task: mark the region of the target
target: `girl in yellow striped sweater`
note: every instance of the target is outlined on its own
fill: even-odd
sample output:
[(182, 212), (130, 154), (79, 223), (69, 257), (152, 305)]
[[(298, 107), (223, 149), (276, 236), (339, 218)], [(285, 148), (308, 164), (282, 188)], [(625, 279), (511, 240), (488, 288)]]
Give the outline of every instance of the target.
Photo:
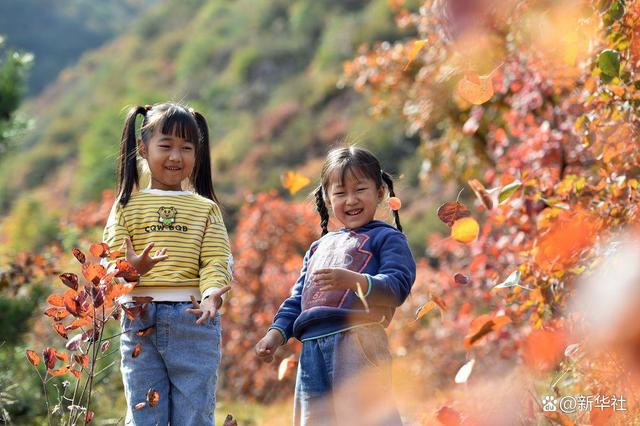
[[(127, 404), (126, 424), (145, 425), (213, 425), (217, 371), (220, 360), (220, 309), (223, 294), (230, 289), (232, 259), (227, 233), (212, 183), (208, 130), (206, 120), (200, 113), (177, 103), (164, 103), (150, 106), (132, 108), (127, 115), (121, 143), (120, 158), (117, 165), (117, 198), (104, 231), (104, 239), (111, 249), (126, 245), (126, 257), (136, 268), (142, 278), (133, 291), (120, 301), (126, 307), (132, 306), (136, 297), (151, 297), (152, 301), (140, 316), (133, 321), (122, 315), (123, 333), (121, 337), (122, 372)], [(138, 156), (146, 162), (151, 176), (149, 188), (139, 190)], [(143, 405), (151, 388), (159, 392), (158, 406)], [(139, 131), (135, 123), (138, 117), (142, 118)], [(152, 253), (154, 246), (161, 248)]]

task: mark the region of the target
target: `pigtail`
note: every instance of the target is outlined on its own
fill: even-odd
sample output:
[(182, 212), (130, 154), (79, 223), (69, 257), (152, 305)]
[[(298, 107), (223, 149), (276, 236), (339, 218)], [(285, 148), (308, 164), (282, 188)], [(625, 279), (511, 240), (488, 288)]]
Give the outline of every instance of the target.
[[(391, 175), (385, 171), (381, 171), (381, 175), (382, 179), (387, 186), (391, 197), (395, 197), (393, 186), (393, 181)], [(393, 210), (396, 228), (401, 232), (403, 231), (401, 225), (398, 210)]]
[(193, 184), (195, 191), (199, 194), (214, 201), (218, 204), (220, 203), (215, 193), (212, 178), (208, 126), (206, 120), (203, 115), (197, 112), (193, 112), (194, 117), (199, 130), (201, 140), (197, 147), (196, 158), (191, 180)]
[(329, 213), (323, 198), (323, 189), (321, 185), (315, 191), (316, 204), (316, 208), (320, 216), (321, 220), (320, 224), (322, 229), (322, 236), (326, 235), (328, 232)]
[(121, 139), (119, 159), (116, 166), (116, 191), (118, 195), (120, 203), (124, 206), (129, 200), (134, 187), (139, 185), (139, 179), (137, 165), (137, 148), (136, 125), (136, 119), (139, 114), (146, 116), (147, 108), (142, 106), (138, 106), (130, 109), (126, 119)]

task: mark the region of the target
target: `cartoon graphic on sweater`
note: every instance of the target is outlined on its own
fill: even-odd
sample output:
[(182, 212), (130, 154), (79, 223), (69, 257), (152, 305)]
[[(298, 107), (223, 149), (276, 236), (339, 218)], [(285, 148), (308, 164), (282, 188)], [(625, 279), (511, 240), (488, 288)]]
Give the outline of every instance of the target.
[(159, 222), (166, 226), (172, 225), (176, 221), (177, 211), (175, 207), (160, 207), (158, 211), (159, 216), (158, 221)]
[[(359, 234), (352, 232), (346, 232), (325, 237), (314, 252), (309, 262), (302, 297), (302, 309), (306, 310), (315, 307), (342, 307), (349, 290), (322, 291), (312, 278), (315, 271), (324, 267), (343, 268), (358, 272), (364, 271), (371, 257), (372, 253), (361, 248), (369, 238), (366, 234)], [(365, 289), (367, 283), (361, 283)]]

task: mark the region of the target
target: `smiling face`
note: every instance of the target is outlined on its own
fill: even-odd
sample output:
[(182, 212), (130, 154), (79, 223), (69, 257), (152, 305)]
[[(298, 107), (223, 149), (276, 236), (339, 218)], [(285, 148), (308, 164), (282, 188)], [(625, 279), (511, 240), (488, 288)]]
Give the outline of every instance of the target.
[(146, 144), (140, 143), (140, 153), (147, 161), (151, 174), (151, 188), (165, 190), (182, 190), (182, 181), (191, 177), (195, 162), (195, 145), (179, 137), (169, 134), (162, 134), (157, 127), (156, 129)]
[(382, 186), (378, 187), (373, 179), (348, 169), (342, 178), (340, 171), (336, 170), (332, 175), (327, 186), (327, 194), (329, 207), (331, 208), (335, 217), (346, 227), (352, 229), (365, 225), (374, 219), (376, 209), (384, 194), (384, 190)]

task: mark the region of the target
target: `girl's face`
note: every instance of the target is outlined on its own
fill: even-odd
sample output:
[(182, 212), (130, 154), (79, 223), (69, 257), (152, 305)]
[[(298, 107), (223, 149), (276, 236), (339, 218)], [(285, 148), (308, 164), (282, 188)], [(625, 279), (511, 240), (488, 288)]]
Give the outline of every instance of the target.
[(374, 219), (376, 209), (384, 194), (384, 190), (382, 187), (376, 188), (375, 181), (363, 175), (355, 174), (349, 169), (345, 174), (343, 182), (340, 182), (341, 173), (338, 171), (334, 172), (329, 181), (327, 192), (329, 202), (329, 206), (332, 210), (335, 217), (346, 227), (352, 229), (365, 225)]
[(162, 134), (157, 128), (146, 145), (142, 142), (139, 147), (141, 156), (146, 159), (151, 173), (151, 188), (165, 190), (182, 190), (182, 181), (190, 177), (195, 163), (195, 148), (194, 144), (178, 137), (171, 135)]

